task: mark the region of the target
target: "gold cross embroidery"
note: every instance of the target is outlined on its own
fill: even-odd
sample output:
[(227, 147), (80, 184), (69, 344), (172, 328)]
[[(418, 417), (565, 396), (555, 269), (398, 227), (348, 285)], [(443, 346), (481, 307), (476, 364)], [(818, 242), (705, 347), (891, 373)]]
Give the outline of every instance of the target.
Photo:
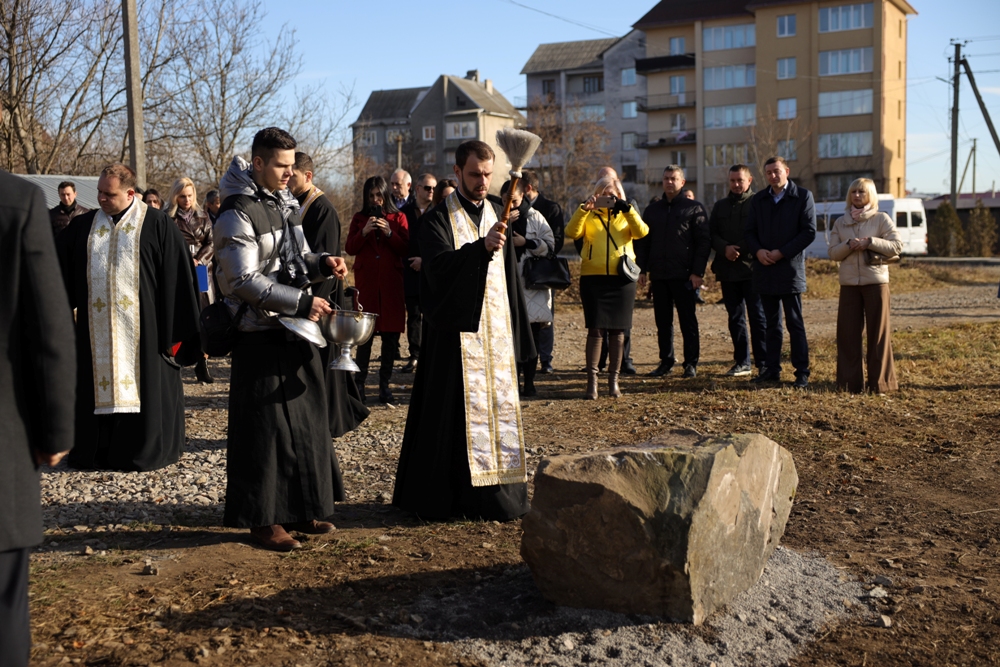
[(101, 387), (103, 391), (107, 391), (108, 386), (111, 384), (106, 377), (107, 376), (102, 376), (102, 379), (100, 383), (98, 383)]
[(102, 226), (98, 231), (99, 236), (104, 237), (107, 233), (108, 235), (109, 231), (107, 227)]
[(94, 301), (94, 308), (100, 313), (106, 305), (102, 300), (100, 296), (95, 303)]
[(123, 232), (127, 234), (134, 230), (136, 228), (131, 224), (133, 223), (127, 223), (122, 229)]
[(122, 296), (118, 303), (122, 308), (126, 309), (130, 307), (134, 303), (126, 296)]
[(126, 389), (130, 389), (133, 384), (134, 384), (130, 377), (128, 376), (127, 375), (123, 381), (123, 383)]

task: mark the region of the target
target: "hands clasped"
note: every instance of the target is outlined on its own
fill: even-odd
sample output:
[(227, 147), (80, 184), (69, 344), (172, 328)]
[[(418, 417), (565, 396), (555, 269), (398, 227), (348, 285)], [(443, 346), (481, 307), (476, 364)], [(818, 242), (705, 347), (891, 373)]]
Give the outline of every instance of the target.
[(379, 231), (383, 233), (388, 237), (392, 234), (390, 226), (388, 221), (382, 218), (373, 217), (369, 218), (362, 230), (362, 235), (367, 236), (372, 231)]
[(866, 237), (862, 238), (854, 238), (849, 240), (848, 243), (849, 248), (854, 251), (860, 250), (864, 250), (868, 249), (871, 245), (872, 241), (871, 237)]

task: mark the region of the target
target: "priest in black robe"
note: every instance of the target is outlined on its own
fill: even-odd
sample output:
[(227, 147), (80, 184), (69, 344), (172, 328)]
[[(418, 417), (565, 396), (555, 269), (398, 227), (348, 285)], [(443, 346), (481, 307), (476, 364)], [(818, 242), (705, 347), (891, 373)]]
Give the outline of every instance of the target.
[[(181, 233), (166, 213), (145, 205), (135, 194), (135, 173), (123, 164), (111, 164), (102, 171), (98, 184), (100, 209), (74, 218), (57, 240), (57, 251), (71, 307), (76, 309), (76, 347), (77, 355), (75, 445), (67, 460), (74, 468), (137, 471), (154, 470), (177, 462), (185, 441), (184, 404), (180, 367), (201, 359), (198, 300), (190, 255)], [(101, 296), (114, 293), (114, 300)], [(114, 317), (103, 321), (113, 311)]]
[[(341, 224), (338, 213), (329, 198), (313, 182), (314, 164), (310, 156), (303, 152), (295, 152), (295, 163), (288, 184), (289, 189), (298, 201), (303, 234), (313, 252), (341, 256)], [(363, 403), (358, 389), (350, 372), (327, 369), (332, 356), (338, 354), (337, 345), (331, 344), (319, 350), (320, 359), (326, 372), (330, 429), (331, 435), (336, 438), (354, 430), (371, 413)], [(332, 276), (311, 286), (312, 295), (333, 301), (342, 308), (352, 309), (352, 304), (345, 303), (343, 281)]]
[[(393, 504), (427, 519), (462, 517), (473, 519), (510, 520), (528, 512), (526, 469), (515, 364), (535, 359), (535, 352), (512, 242), (508, 244), (501, 225), (491, 224), (502, 216), (500, 207), (486, 199), (493, 171), (494, 153), (486, 143), (470, 140), (457, 148), (455, 171), (460, 188), (422, 218), (420, 245), (422, 261), (420, 295), (425, 328), (395, 483)], [(456, 243), (456, 233), (460, 234), (469, 241)]]

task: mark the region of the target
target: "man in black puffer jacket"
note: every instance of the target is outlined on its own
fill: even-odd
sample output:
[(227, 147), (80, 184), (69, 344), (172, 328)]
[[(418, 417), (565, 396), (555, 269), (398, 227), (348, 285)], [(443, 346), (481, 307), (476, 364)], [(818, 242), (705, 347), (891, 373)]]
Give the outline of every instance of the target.
[(696, 311), (695, 290), (701, 286), (711, 248), (707, 214), (703, 205), (680, 194), (685, 182), (683, 169), (676, 165), (668, 165), (663, 172), (663, 198), (650, 204), (643, 213), (643, 219), (650, 228), (649, 235), (634, 242), (638, 265), (642, 271), (639, 281), (640, 287), (645, 286), (648, 273), (654, 302), (654, 318), (657, 326), (660, 364), (648, 375), (658, 377), (670, 372), (675, 362), (673, 339), (673, 310), (676, 305), (683, 340), (684, 354), (684, 378), (694, 378), (700, 354), (700, 341)]

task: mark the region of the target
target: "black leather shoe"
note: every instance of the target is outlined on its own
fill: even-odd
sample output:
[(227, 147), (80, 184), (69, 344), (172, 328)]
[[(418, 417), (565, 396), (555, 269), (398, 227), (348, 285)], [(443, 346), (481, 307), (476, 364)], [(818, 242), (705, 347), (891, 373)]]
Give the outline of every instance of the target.
[(800, 389), (806, 389), (808, 386), (808, 376), (802, 375), (796, 377), (795, 381), (792, 383), (793, 388)]
[(416, 368), (416, 360), (412, 359), (400, 369), (400, 372), (405, 373), (411, 373), (415, 372)]
[(673, 367), (673, 363), (661, 362), (656, 369), (648, 373), (648, 376), (653, 377), (661, 377), (667, 374), (669, 374)]
[(537, 396), (537, 389), (533, 383), (526, 383), (523, 389), (520, 393), (520, 396), (525, 397), (532, 397)]
[(207, 360), (203, 359), (196, 364), (195, 369), (196, 377), (200, 382), (208, 384), (214, 383), (214, 379), (211, 375), (207, 365)]
[(750, 382), (754, 384), (760, 385), (780, 382), (780, 376), (778, 373), (762, 372), (750, 381)]
[(686, 379), (695, 378), (697, 373), (695, 365), (685, 365), (684, 368), (682, 377)]
[(636, 368), (631, 360), (623, 360), (622, 366), (620, 372), (626, 375), (636, 375)]
[(386, 389), (380, 389), (378, 401), (382, 404), (395, 404), (395, 399), (390, 389), (384, 388)]
[(554, 369), (551, 362), (543, 362), (539, 372), (543, 374), (549, 374), (554, 373)]

